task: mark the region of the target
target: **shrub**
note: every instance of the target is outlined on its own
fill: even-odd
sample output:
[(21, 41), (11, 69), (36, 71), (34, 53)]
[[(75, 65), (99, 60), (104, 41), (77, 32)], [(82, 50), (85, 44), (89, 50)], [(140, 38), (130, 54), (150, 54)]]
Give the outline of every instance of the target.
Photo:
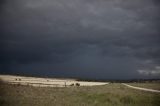
[(70, 86), (74, 86), (74, 83), (73, 83), (71, 84), (70, 85)]
[(80, 86), (80, 84), (78, 83), (74, 84), (77, 86)]

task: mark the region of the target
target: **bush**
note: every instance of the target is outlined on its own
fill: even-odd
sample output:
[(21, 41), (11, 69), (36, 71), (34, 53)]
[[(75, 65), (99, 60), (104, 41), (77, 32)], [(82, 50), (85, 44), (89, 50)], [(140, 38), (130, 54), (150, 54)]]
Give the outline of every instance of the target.
[(77, 86), (80, 86), (80, 84), (78, 83), (74, 84)]
[(73, 83), (71, 84), (70, 85), (70, 86), (74, 86), (74, 83)]

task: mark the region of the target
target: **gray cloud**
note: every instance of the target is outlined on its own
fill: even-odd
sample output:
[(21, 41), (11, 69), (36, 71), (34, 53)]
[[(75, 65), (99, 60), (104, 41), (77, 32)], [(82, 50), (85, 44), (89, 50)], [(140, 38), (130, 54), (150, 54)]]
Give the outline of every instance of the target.
[(158, 78), (160, 75), (154, 76), (156, 75), (144, 76), (137, 70), (154, 70), (154, 68), (160, 64), (160, 33), (159, 29), (160, 25), (159, 6), (160, 5), (158, 0), (109, 0), (99, 0), (101, 1), (93, 0), (42, 0), (13, 0), (15, 1), (6, 0), (0, 2), (0, 30), (1, 38), (0, 42), (1, 46), (0, 63), (0, 73), (14, 73), (52, 76), (75, 77), (103, 78), (107, 79), (118, 78), (116, 79), (125, 78)]

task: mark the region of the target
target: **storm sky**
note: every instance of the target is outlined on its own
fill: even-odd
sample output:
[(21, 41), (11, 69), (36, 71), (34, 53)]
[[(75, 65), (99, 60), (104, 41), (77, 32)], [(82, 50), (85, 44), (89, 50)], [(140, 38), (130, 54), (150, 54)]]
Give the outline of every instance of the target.
[(62, 77), (67, 77), (109, 79), (124, 79), (147, 78), (160, 78), (160, 4), (159, 0), (0, 0), (0, 74), (11, 74), (30, 75), (39, 76)]

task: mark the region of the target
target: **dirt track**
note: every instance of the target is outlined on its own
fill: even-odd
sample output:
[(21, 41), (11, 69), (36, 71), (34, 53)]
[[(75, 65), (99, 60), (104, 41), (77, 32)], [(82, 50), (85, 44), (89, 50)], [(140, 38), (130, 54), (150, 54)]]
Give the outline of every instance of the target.
[(44, 87), (61, 87), (70, 86), (74, 84), (74, 86), (77, 82), (78, 84), (79, 82), (80, 86), (89, 86), (104, 85), (109, 83), (99, 82), (93, 82), (81, 81), (77, 81), (74, 79), (62, 79), (48, 78), (44, 78), (28, 77), (21, 76), (5, 75), (0, 75), (0, 79), (5, 82), (13, 84), (29, 85), (33, 86)]
[(139, 90), (151, 92), (160, 93), (160, 91), (158, 90), (156, 90), (144, 88), (132, 86), (124, 83), (121, 83), (124, 85), (130, 88), (136, 89)]

